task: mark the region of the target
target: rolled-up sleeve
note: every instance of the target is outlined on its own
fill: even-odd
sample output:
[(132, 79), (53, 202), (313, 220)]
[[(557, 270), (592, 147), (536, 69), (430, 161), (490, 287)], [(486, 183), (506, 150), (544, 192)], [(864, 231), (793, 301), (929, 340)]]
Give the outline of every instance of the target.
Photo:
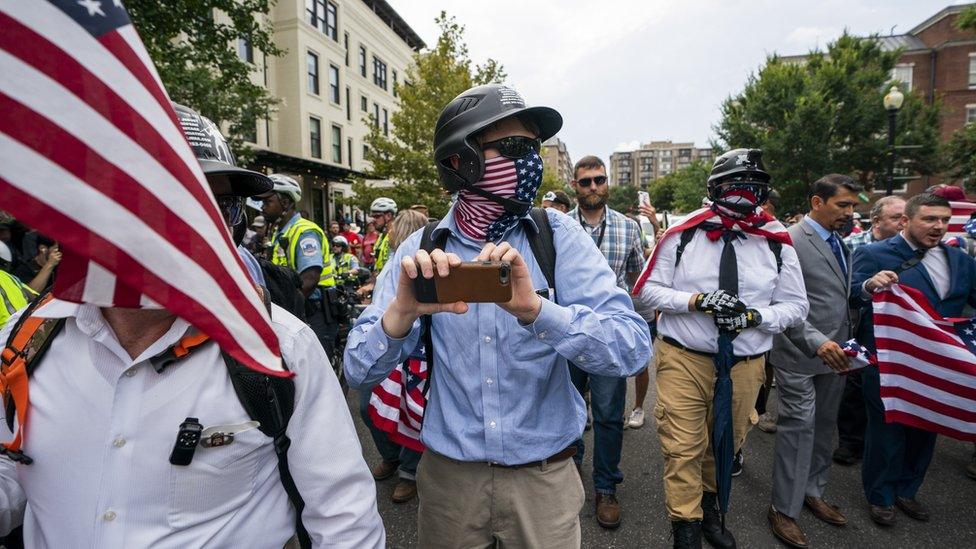
[(420, 320), (416, 321), (408, 334), (401, 338), (391, 338), (382, 327), (382, 316), (395, 296), (400, 273), (400, 262), (405, 253), (412, 255), (419, 248), (420, 235), (419, 231), (407, 239), (391, 257), (377, 279), (374, 288), (372, 302), (359, 317), (349, 334), (344, 354), (344, 369), (349, 386), (357, 389), (374, 386), (387, 377), (397, 364), (405, 360), (410, 352), (414, 349), (420, 336)]
[(801, 268), (795, 249), (791, 246), (783, 246), (781, 254), (783, 265), (771, 297), (770, 305), (756, 308), (762, 318), (762, 323), (758, 326), (758, 330), (771, 334), (779, 334), (788, 328), (801, 324), (806, 318), (809, 311), (809, 302), (806, 295), (806, 291)]
[(617, 285), (617, 279), (604, 257), (578, 223), (570, 223), (551, 216), (557, 253), (556, 272), (556, 304), (544, 299), (539, 315), (534, 322), (523, 327), (533, 333), (538, 339), (551, 345), (558, 353), (584, 370), (593, 374), (624, 377), (636, 374), (647, 364), (651, 353), (650, 335), (646, 322), (635, 312), (629, 295)]

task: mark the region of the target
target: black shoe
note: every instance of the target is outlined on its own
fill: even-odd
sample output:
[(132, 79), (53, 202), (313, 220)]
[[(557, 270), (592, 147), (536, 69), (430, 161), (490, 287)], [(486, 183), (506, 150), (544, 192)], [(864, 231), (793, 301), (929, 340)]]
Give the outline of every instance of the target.
[(722, 522), (717, 503), (717, 495), (712, 492), (703, 492), (702, 496), (701, 505), (703, 516), (701, 527), (702, 534), (712, 547), (719, 549), (736, 549), (736, 544), (735, 538), (729, 530), (723, 527)]
[(850, 448), (841, 446), (836, 449), (833, 454), (833, 461), (841, 465), (848, 466), (856, 464), (861, 458), (860, 452), (857, 452)]
[(672, 521), (673, 549), (702, 549), (701, 538), (701, 521)]
[(743, 465), (744, 459), (741, 450), (735, 454), (733, 461), (731, 475), (733, 477), (739, 476), (743, 471)]

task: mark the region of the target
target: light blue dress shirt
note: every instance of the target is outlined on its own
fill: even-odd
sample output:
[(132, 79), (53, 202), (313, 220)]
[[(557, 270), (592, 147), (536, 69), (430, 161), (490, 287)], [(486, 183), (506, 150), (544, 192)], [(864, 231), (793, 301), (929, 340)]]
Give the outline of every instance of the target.
[[(822, 239), (829, 245), (829, 240), (833, 233), (825, 228), (808, 215), (804, 217), (807, 222)], [(842, 254), (840, 259), (843, 264), (842, 265), (843, 272), (847, 272), (847, 260)], [(844, 241), (838, 234), (836, 237), (839, 245)]]
[[(567, 358), (591, 374), (624, 377), (634, 375), (647, 364), (652, 350), (647, 324), (633, 309), (629, 295), (617, 286), (617, 277), (579, 223), (564, 214), (548, 209), (556, 250), (555, 287), (558, 304), (545, 300), (534, 323), (522, 326), (516, 318), (494, 304), (471, 304), (467, 314), (440, 313), (433, 316), (434, 362), (431, 387), (422, 430), (422, 442), (433, 451), (457, 460), (516, 465), (544, 459), (568, 447), (581, 436), (586, 418), (585, 404), (570, 380)], [(377, 280), (372, 303), (358, 319), (349, 336), (345, 354), (345, 371), (350, 387), (370, 387), (382, 381), (415, 347), (421, 335), (419, 319), (405, 338), (391, 339), (381, 327), (381, 316), (395, 295), (401, 258), (417, 253), (422, 231), (417, 231), (398, 248)], [(549, 287), (531, 251), (526, 232), (539, 230), (528, 216), (502, 239), (520, 251), (528, 266), (536, 290)], [(456, 254), (464, 261), (472, 261), (485, 245), (462, 235), (455, 224), (452, 209), (434, 231), (450, 231), (445, 251)]]

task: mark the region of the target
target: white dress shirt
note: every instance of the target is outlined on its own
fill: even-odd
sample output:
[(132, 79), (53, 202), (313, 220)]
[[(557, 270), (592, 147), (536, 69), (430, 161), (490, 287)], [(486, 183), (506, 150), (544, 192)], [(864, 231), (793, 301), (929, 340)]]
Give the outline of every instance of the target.
[[(934, 284), (940, 298), (945, 298), (949, 291), (951, 286), (950, 270), (947, 256), (945, 250), (939, 245), (928, 249), (921, 262), (928, 274)], [(919, 248), (908, 239), (905, 238), (906, 243), (910, 246), (913, 252)], [(904, 238), (903, 232), (900, 236)]]
[[(67, 317), (63, 332), (56, 338), (30, 381), (30, 414), (23, 451), (35, 461), (25, 466), (0, 457), (0, 534), (23, 522), (26, 547), (281, 548), (295, 532), (295, 513), (282, 486), (271, 439), (256, 429), (239, 433), (231, 444), (219, 447), (198, 447), (189, 466), (170, 465), (169, 458), (180, 424), (188, 417), (197, 417), (204, 427), (235, 425), (250, 420), (234, 390), (217, 346), (209, 343), (157, 374), (147, 360), (177, 342), (191, 327), (178, 318), (167, 332), (134, 360), (123, 349), (97, 307), (53, 301), (37, 312), (47, 317)], [(293, 443), (288, 453), (289, 469), (304, 500), (303, 523), (316, 547), (380, 548), (385, 544), (385, 530), (376, 509), (374, 482), (363, 459), (356, 432), (335, 375), (311, 328), (275, 305), (272, 321), (286, 365), (295, 372), (296, 404), (286, 432)], [(11, 440), (5, 422), (0, 422), (0, 438)], [(12, 321), (0, 335), (6, 341)]]
[[(675, 270), (675, 255), (680, 239), (676, 234), (660, 242), (655, 265), (641, 292), (641, 297), (648, 305), (662, 312), (658, 320), (658, 333), (676, 340), (687, 348), (710, 353), (717, 352), (718, 331), (711, 316), (697, 311), (689, 311), (689, 301), (694, 294), (714, 291), (719, 288), (719, 267), (724, 241), (710, 241), (703, 230), (698, 230), (685, 249), (680, 263)], [(782, 245), (782, 269), (778, 276), (775, 258), (765, 238), (746, 234), (744, 239), (734, 239), (737, 260), (739, 297), (748, 307), (756, 309), (763, 319), (757, 329), (746, 329), (734, 340), (733, 349), (736, 356), (749, 356), (766, 352), (771, 348), (774, 335), (806, 319), (809, 307), (801, 270), (794, 247)]]

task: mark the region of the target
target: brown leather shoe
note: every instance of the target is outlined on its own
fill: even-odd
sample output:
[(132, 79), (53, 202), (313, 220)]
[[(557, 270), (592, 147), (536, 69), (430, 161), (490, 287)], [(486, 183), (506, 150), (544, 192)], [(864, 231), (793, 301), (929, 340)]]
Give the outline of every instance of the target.
[(771, 505), (768, 512), (768, 518), (773, 534), (784, 543), (795, 548), (803, 549), (809, 546), (806, 537), (793, 519), (777, 511)]
[(621, 523), (620, 513), (621, 514), (619, 502), (614, 494), (608, 494), (596, 493), (596, 517), (599, 525), (604, 528), (609, 529), (615, 529), (619, 527)]
[(372, 468), (371, 472), (374, 479), (378, 481), (387, 479), (396, 474), (399, 464), (400, 463), (395, 462), (384, 461)]
[(392, 503), (404, 503), (413, 499), (417, 494), (417, 488), (415, 480), (401, 479), (395, 487), (391, 497)]
[(847, 524), (847, 518), (840, 512), (838, 507), (827, 503), (821, 498), (816, 498), (808, 496), (804, 498), (804, 505), (819, 519), (829, 524), (837, 526), (843, 526)]
[(869, 510), (870, 518), (879, 525), (889, 527), (895, 525), (895, 512), (893, 506), (880, 506), (869, 504)]
[(930, 513), (926, 507), (916, 500), (899, 497), (896, 497), (895, 502), (896, 506), (911, 518), (920, 521), (926, 522), (930, 520)]

